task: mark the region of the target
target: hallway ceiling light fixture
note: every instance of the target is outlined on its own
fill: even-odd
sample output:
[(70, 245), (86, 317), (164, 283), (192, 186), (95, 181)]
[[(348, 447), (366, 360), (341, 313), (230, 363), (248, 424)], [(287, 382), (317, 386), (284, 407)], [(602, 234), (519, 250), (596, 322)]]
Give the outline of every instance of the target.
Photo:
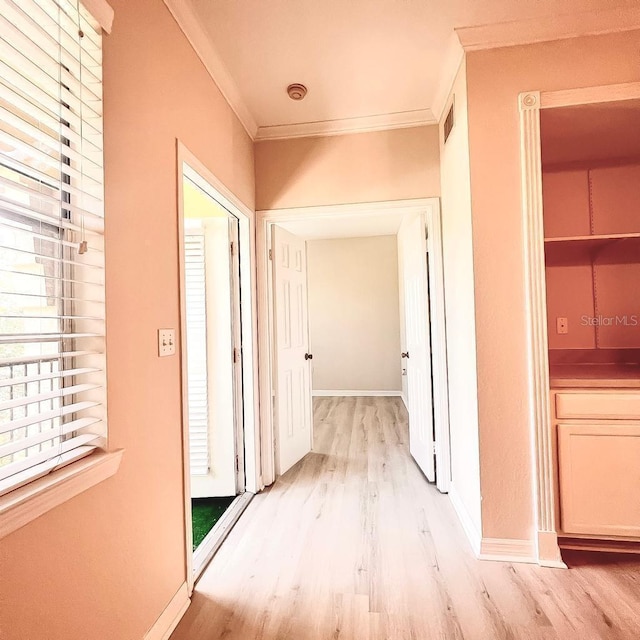
[(296, 101), (300, 101), (306, 96), (307, 92), (307, 87), (299, 83), (290, 84), (287, 88), (287, 93), (292, 100)]

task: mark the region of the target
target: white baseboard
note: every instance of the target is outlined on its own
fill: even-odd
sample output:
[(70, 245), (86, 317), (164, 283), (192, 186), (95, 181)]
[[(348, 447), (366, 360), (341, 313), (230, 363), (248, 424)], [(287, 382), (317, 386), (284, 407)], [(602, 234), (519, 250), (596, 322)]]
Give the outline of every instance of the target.
[(168, 640), (170, 636), (177, 626), (190, 604), (190, 600), (189, 596), (187, 583), (185, 581), (172, 598), (154, 624), (144, 636), (144, 640)]
[(408, 411), (408, 401), (405, 393), (404, 392), (400, 392), (400, 396), (402, 400), (406, 410)]
[(479, 559), (486, 560), (508, 562), (537, 563), (535, 551), (535, 542), (532, 540), (510, 539), (482, 538)]
[(397, 397), (402, 395), (402, 392), (398, 390), (313, 390), (311, 395), (319, 397)]
[(480, 532), (473, 521), (459, 495), (453, 483), (450, 483), (448, 495), (469, 542), (475, 555), (479, 556), (481, 548), (481, 543), (482, 537)]

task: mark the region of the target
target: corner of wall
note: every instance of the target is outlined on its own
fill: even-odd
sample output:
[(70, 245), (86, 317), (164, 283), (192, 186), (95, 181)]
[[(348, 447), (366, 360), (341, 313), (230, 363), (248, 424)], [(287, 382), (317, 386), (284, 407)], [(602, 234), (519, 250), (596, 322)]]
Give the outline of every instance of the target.
[(448, 495), (465, 534), (471, 546), (473, 553), (478, 557), (481, 552), (482, 536), (480, 531), (460, 496), (453, 481), (449, 486), (449, 490)]
[(461, 56), (444, 108), (455, 102), (454, 124), (446, 144), (441, 134), (441, 158), (442, 226), (447, 336), (447, 355), (449, 382), (452, 487), (452, 502), (476, 553), (479, 553), (482, 533), (482, 512), (480, 470), (476, 310), (470, 164), (466, 72), (466, 58)]
[(168, 640), (187, 610), (191, 602), (188, 591), (187, 583), (185, 582), (180, 587), (176, 593), (169, 602), (159, 617), (145, 635), (143, 640)]

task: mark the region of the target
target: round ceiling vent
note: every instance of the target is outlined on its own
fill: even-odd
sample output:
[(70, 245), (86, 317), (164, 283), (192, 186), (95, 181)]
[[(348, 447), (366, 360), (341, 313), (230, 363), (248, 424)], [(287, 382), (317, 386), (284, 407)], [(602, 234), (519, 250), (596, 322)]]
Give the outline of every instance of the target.
[(306, 96), (307, 92), (307, 88), (302, 84), (298, 83), (294, 83), (287, 87), (287, 93), (291, 99), (297, 101), (302, 100)]

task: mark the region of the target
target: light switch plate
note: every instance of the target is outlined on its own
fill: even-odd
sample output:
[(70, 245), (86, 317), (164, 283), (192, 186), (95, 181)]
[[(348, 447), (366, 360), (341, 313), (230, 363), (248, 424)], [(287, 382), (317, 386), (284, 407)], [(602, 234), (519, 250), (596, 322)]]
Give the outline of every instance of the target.
[(161, 357), (175, 355), (176, 351), (176, 329), (158, 329), (158, 355)]

